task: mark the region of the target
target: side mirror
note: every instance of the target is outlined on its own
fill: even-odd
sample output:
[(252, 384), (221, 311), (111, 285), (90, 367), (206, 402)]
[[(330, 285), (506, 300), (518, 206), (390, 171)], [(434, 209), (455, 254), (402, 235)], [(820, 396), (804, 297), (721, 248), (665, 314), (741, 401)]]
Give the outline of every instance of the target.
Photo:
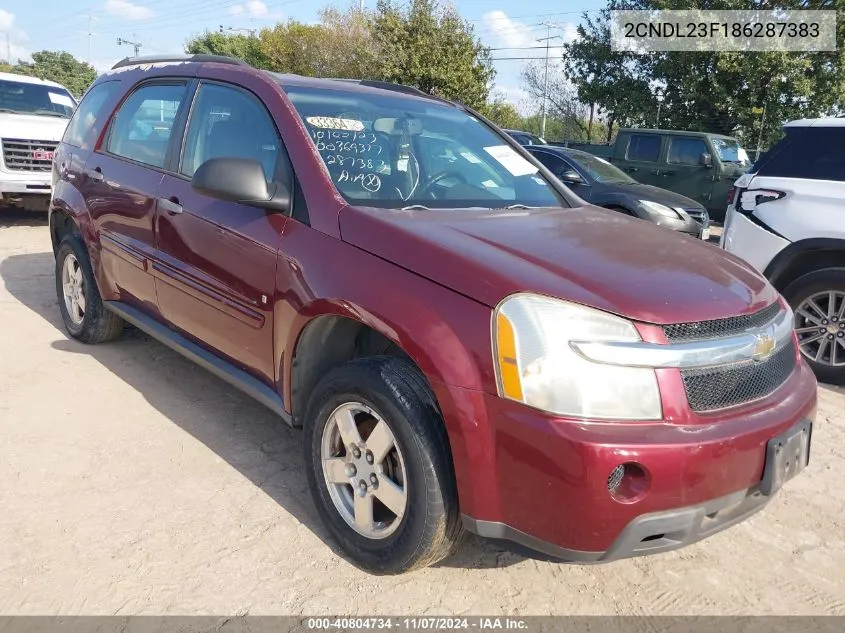
[(206, 195), (219, 199), (271, 210), (285, 212), (289, 211), (291, 203), (290, 192), (286, 186), (280, 183), (267, 183), (263, 169), (259, 162), (251, 159), (233, 158), (224, 157), (207, 160), (195, 171), (191, 183), (195, 190)]
[(699, 158), (699, 164), (708, 168), (712, 167), (712, 156), (708, 153), (702, 153)]
[(562, 172), (559, 177), (564, 183), (571, 184), (583, 184), (584, 180), (578, 172), (570, 169)]

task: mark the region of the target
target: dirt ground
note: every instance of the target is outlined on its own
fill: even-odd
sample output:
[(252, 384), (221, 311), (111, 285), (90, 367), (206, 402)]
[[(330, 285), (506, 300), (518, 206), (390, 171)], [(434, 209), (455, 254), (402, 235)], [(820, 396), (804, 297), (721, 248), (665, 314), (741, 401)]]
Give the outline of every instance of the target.
[(822, 386), (811, 464), (805, 474), (789, 483), (766, 509), (746, 522), (685, 550), (596, 567), (539, 562), (501, 551), (475, 537), (467, 540), (457, 555), (435, 567), (400, 577), (373, 577), (359, 571), (334, 552), (309, 498), (300, 451), (300, 432), (289, 429), (264, 408), (156, 342), (134, 331), (115, 343), (90, 347), (69, 340), (61, 326), (54, 288), (53, 258), (43, 216), (0, 217), (0, 586), (0, 614), (414, 614), (834, 614), (845, 615), (845, 391)]

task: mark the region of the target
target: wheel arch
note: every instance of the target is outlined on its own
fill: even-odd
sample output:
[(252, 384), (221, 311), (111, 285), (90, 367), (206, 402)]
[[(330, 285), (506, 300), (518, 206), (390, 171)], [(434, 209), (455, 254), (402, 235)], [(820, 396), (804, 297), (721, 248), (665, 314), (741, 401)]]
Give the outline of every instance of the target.
[(764, 275), (780, 293), (790, 284), (804, 275), (814, 271), (829, 268), (845, 268), (845, 240), (832, 238), (812, 238), (792, 243), (777, 254), (768, 265), (764, 271)]

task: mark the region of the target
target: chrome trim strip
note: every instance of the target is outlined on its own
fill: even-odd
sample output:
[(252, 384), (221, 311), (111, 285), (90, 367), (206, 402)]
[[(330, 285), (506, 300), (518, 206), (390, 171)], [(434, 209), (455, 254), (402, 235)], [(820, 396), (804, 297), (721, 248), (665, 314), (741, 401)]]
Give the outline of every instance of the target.
[(728, 337), (665, 345), (646, 342), (608, 342), (572, 341), (570, 345), (574, 351), (587, 360), (604, 364), (648, 368), (678, 368), (683, 369), (715, 366), (748, 361), (763, 361), (787, 344), (793, 333), (793, 312), (787, 307), (780, 312), (776, 318), (764, 327), (748, 330), (745, 334)]

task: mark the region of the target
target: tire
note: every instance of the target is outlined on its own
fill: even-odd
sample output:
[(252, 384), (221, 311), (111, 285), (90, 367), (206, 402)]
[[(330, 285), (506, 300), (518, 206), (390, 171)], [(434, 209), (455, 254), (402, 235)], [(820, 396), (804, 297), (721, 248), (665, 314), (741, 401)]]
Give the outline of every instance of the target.
[[(450, 554), (462, 533), (450, 450), (444, 424), (433, 395), (419, 371), (407, 360), (395, 357), (377, 356), (350, 361), (331, 370), (319, 383), (310, 397), (304, 424), (303, 448), (310, 488), (321, 519), (348, 559), (362, 569), (377, 574), (396, 574), (431, 565)], [(372, 473), (368, 469), (380, 467), (375, 455), (373, 466), (366, 466), (370, 447), (378, 451), (374, 427), (385, 422), (396, 443), (382, 463), (384, 472)], [(372, 499), (371, 534), (364, 534), (350, 524), (350, 514), (341, 510), (344, 503), (351, 503), (357, 511), (358, 500), (366, 507), (368, 497)], [(340, 416), (350, 413), (361, 438), (359, 457), (353, 454), (335, 421), (335, 412)], [(330, 484), (322, 462), (328, 446), (338, 450), (327, 455), (344, 460), (346, 470), (333, 480), (342, 483)], [(405, 506), (399, 515), (380, 502), (395, 499), (385, 494), (398, 488), (404, 492)], [(370, 480), (374, 475), (375, 481), (365, 494), (361, 490), (361, 477)], [(357, 489), (342, 478), (350, 475), (349, 463), (359, 465), (350, 480), (357, 484)]]
[[(845, 268), (828, 268), (808, 273), (789, 284), (782, 293), (796, 314), (796, 332), (802, 345), (802, 354), (820, 381), (837, 385), (845, 385), (845, 313)], [(828, 329), (827, 342), (820, 361), (812, 357), (812, 351), (817, 351), (824, 341), (817, 343), (811, 339), (817, 334), (813, 331), (817, 326), (819, 336), (822, 329)], [(824, 314), (819, 313), (818, 309), (808, 308), (810, 299), (814, 300), (815, 304)], [(833, 311), (829, 310), (830, 304), (829, 295), (834, 292), (834, 300)], [(816, 320), (811, 320), (805, 315), (809, 313)], [(836, 357), (832, 354), (836, 345)]]
[[(101, 343), (115, 339), (120, 335), (124, 327), (124, 320), (105, 308), (97, 287), (86, 248), (79, 236), (74, 234), (68, 234), (61, 241), (56, 252), (56, 266), (55, 270), (56, 288), (60, 311), (67, 331), (70, 336), (83, 342), (91, 344)], [(66, 300), (65, 293), (66, 272), (70, 272), (74, 279), (81, 280), (81, 288), (78, 288), (78, 298), (82, 298), (84, 302)], [(64, 270), (67, 263), (68, 271)]]

